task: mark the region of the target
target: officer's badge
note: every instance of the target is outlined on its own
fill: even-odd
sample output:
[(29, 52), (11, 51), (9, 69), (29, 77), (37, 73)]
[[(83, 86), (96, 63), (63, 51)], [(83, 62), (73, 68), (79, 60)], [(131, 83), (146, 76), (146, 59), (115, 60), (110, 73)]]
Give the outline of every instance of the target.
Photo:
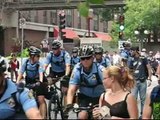
[(96, 75), (94, 73), (92, 76), (92, 80), (96, 80)]
[(14, 108), (16, 104), (14, 99), (13, 98), (12, 96), (11, 98), (9, 98), (7, 102), (9, 106), (13, 108), (13, 106)]
[(32, 99), (34, 98), (33, 91), (34, 90), (29, 90), (28, 95), (29, 98)]

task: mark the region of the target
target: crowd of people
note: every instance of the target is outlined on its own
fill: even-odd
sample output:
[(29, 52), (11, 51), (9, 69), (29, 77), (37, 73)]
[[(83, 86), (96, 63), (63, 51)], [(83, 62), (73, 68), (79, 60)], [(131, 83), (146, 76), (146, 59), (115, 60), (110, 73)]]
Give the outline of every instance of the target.
[[(93, 109), (93, 117), (96, 119), (104, 118), (106, 117), (111, 119), (124, 118), (130, 118), (134, 119), (143, 118), (152, 118), (150, 117), (156, 118), (160, 117), (156, 108), (160, 101), (158, 101), (159, 91), (159, 85), (154, 88), (151, 92), (147, 93), (147, 86), (152, 82), (151, 77), (152, 75), (156, 75), (160, 81), (160, 56), (158, 56), (158, 51), (154, 58), (152, 50), (147, 54), (144, 48), (141, 52), (138, 47), (132, 47), (130, 43), (127, 42), (123, 44), (124, 49), (120, 51), (115, 51), (114, 54), (110, 54), (107, 50), (105, 53), (103, 47), (99, 46), (83, 46), (82, 48), (74, 47), (71, 54), (61, 47), (61, 42), (55, 39), (52, 43), (52, 50), (43, 56), (43, 60), (40, 60), (41, 54), (41, 49), (32, 46), (28, 49), (29, 57), (24, 60), (21, 66), (19, 66), (19, 62), (16, 57), (16, 54), (12, 53), (8, 64), (6, 62), (4, 57), (0, 56), (0, 114), (6, 114), (3, 116), (0, 115), (0, 119), (4, 119), (8, 118), (17, 117), (17, 106), (22, 106), (23, 109), (27, 117), (31, 119), (37, 118), (38, 119), (47, 119), (47, 107), (45, 99), (48, 99), (48, 86), (46, 75), (52, 77), (64, 77), (65, 82), (61, 83), (61, 89), (64, 95), (64, 115), (68, 116), (68, 112), (74, 105), (74, 100), (75, 94), (78, 94), (78, 99), (77, 104), (81, 107), (87, 107), (91, 103), (100, 106)], [(31, 91), (24, 87), (22, 83), (29, 84), (36, 84), (37, 86), (33, 89), (36, 93), (36, 98)], [(78, 119), (88, 119), (88, 112), (83, 110), (78, 115)], [(7, 66), (11, 67), (11, 77), (5, 77)], [(141, 108), (138, 111), (137, 101), (138, 93), (140, 97)], [(46, 70), (50, 64), (49, 72), (47, 75)], [(13, 83), (14, 76), (13, 73), (15, 74), (16, 83)]]

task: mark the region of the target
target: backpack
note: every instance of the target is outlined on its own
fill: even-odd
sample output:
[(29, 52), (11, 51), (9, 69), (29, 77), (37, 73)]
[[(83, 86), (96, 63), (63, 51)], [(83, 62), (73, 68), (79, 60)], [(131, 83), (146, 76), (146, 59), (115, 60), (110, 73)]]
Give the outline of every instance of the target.
[[(61, 65), (59, 64), (65, 62), (65, 51), (63, 51), (63, 59), (60, 63), (59, 61), (57, 62), (53, 62), (54, 64)], [(51, 51), (51, 56), (50, 63), (52, 63), (53, 53)]]
[[(27, 82), (28, 82), (33, 79), (30, 78), (29, 79), (28, 78), (27, 75), (27, 71), (32, 71), (30, 72), (34, 71), (38, 71), (40, 65), (38, 64), (40, 63), (36, 64), (36, 70), (31, 70), (27, 69), (27, 64), (29, 61), (29, 60), (28, 58), (25, 64), (26, 77), (26, 80), (27, 78), (29, 80)], [(38, 80), (37, 76), (34, 76), (33, 78), (34, 81), (35, 79), (36, 77)], [(33, 82), (33, 81), (32, 81), (32, 82)]]
[[(25, 64), (25, 71), (38, 71), (40, 64), (39, 66), (39, 62), (38, 65), (37, 63), (36, 70), (28, 70), (27, 68), (27, 64), (29, 61), (29, 60), (28, 58)], [(25, 73), (27, 74), (27, 72)], [(28, 75), (26, 75), (26, 76), (27, 76)]]
[(157, 85), (156, 88), (155, 86), (151, 92), (150, 99), (151, 103), (150, 101), (150, 105), (152, 108), (152, 112), (154, 120), (155, 119), (159, 119), (160, 117), (159, 109), (160, 107), (160, 85)]
[(96, 63), (97, 72), (95, 73), (96, 77), (97, 83), (96, 85), (89, 85), (88, 81), (86, 80), (81, 72), (82, 70), (82, 65), (80, 65), (80, 70), (79, 68), (80, 76), (80, 85), (83, 86), (93, 88), (103, 83), (100, 81), (100, 77), (98, 69), (98, 66), (96, 62), (95, 65)]

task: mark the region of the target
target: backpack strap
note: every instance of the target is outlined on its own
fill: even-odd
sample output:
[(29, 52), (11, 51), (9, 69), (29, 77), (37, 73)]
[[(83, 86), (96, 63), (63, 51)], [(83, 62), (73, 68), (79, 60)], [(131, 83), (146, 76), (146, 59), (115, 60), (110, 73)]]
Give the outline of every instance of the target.
[(21, 106), (20, 100), (20, 96), (21, 92), (16, 92), (12, 94), (11, 95), (15, 102), (15, 107), (14, 108), (16, 111), (16, 113), (19, 113), (23, 111), (22, 104)]
[[(63, 49), (63, 61), (61, 62), (65, 62), (65, 51)], [(54, 53), (50, 52), (51, 56), (50, 61), (51, 64), (52, 62), (53, 54)]]
[(96, 63), (97, 72), (95, 73), (96, 77), (97, 83), (96, 85), (89, 85), (88, 81), (86, 80), (81, 72), (82, 68), (82, 66), (80, 63), (80, 70), (79, 68), (80, 76), (80, 82), (81, 80), (80, 84), (83, 86), (89, 87), (93, 88), (103, 83), (100, 81), (99, 71), (98, 70), (98, 66), (96, 62), (95, 65)]

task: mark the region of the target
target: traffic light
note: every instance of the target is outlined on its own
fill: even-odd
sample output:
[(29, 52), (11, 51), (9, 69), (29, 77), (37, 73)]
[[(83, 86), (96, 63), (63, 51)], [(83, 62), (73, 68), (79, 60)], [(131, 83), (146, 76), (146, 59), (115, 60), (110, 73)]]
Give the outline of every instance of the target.
[(123, 32), (121, 32), (123, 31), (119, 32), (119, 39), (122, 40), (123, 38)]
[(124, 28), (125, 30), (124, 23), (124, 19), (125, 19), (124, 15), (120, 15), (119, 18), (119, 40), (123, 40), (124, 34)]
[(123, 31), (125, 27), (124, 26), (124, 19), (125, 19), (124, 15), (120, 15), (119, 18), (119, 27), (120, 31)]
[(65, 35), (67, 33), (63, 30), (65, 29), (61, 30), (61, 39), (64, 40), (65, 39)]
[(65, 13), (61, 13), (60, 15), (59, 13), (59, 21), (60, 19), (59, 28), (61, 29), (65, 29), (65, 20), (66, 22), (65, 17)]

